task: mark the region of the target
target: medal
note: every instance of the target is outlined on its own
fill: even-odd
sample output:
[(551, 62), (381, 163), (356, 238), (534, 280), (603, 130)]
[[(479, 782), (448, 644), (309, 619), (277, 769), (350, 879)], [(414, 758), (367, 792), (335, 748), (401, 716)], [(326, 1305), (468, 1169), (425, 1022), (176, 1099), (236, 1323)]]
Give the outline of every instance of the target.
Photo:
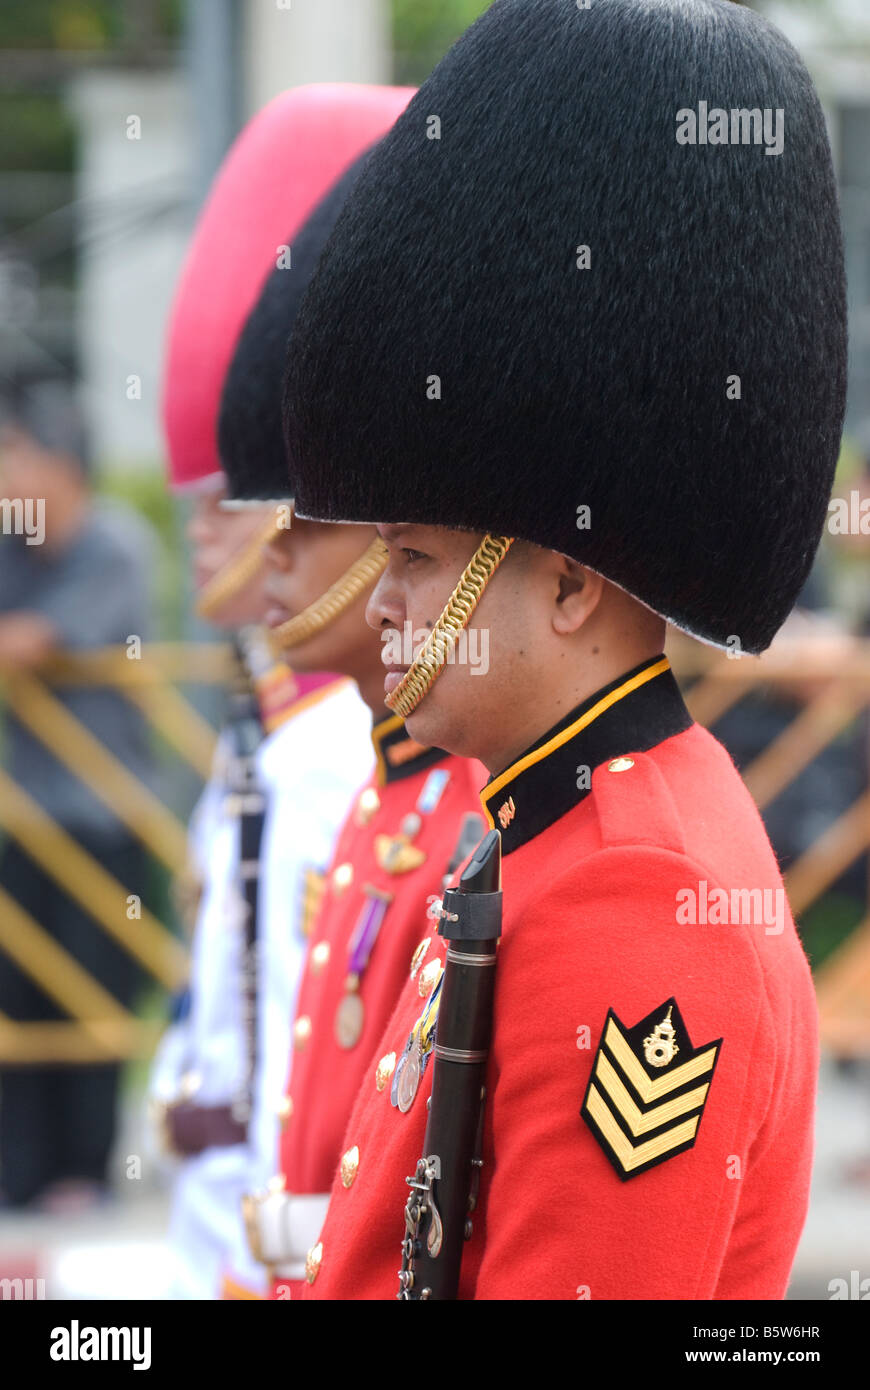
[(354, 1047), (362, 1034), (365, 1017), (364, 1007), (358, 992), (350, 992), (350, 985), (346, 983), (347, 992), (343, 997), (336, 1012), (334, 1024), (336, 1041), (341, 1048), (349, 1050)]
[(390, 1092), (390, 1100), (391, 1104), (394, 1108), (398, 1108), (398, 1089), (401, 1076), (410, 1053), (411, 1048), (414, 1040), (414, 1031), (412, 1031), (407, 1041), (402, 1054), (394, 1068)]
[(414, 1039), (409, 1053), (400, 1072), (397, 1088), (397, 1106), (402, 1113), (407, 1113), (413, 1103), (418, 1090), (423, 1070), (419, 1039)]
[(417, 809), (423, 814), (430, 814), (437, 806), (450, 779), (450, 772), (442, 768), (435, 768), (429, 774), (417, 800)]
[(361, 979), (366, 968), (392, 896), (367, 884), (365, 888), (365, 902), (351, 937), (348, 949), (348, 971), (345, 981), (345, 992), (336, 1012), (334, 1022), (334, 1035), (339, 1046), (346, 1050), (352, 1049), (359, 1041), (364, 1027), (365, 1013), (359, 991)]
[(300, 924), (302, 933), (305, 937), (309, 937), (312, 933), (315, 921), (324, 895), (326, 884), (326, 875), (311, 867), (306, 867), (303, 871), (303, 884), (301, 898)]
[(404, 874), (420, 867), (427, 859), (426, 853), (412, 842), (422, 827), (422, 817), (415, 811), (403, 817), (398, 834), (393, 835), (383, 834), (376, 835), (374, 841), (375, 857), (379, 867), (385, 872), (392, 875)]
[(408, 1039), (403, 1053), (395, 1069), (391, 1090), (391, 1104), (403, 1113), (407, 1113), (413, 1105), (430, 1058), (433, 1052), (443, 977), (442, 973)]

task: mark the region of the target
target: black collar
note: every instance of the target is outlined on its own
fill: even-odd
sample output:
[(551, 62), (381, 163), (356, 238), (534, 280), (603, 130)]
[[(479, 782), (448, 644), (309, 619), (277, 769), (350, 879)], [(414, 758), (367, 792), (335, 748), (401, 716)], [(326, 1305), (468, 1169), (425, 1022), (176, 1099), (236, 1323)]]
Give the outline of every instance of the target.
[(408, 736), (403, 719), (399, 716), (391, 716), (375, 724), (372, 731), (372, 740), (376, 759), (377, 781), (379, 786), (401, 780), (429, 767), (445, 758), (446, 754), (443, 750), (422, 745)]
[(509, 853), (541, 833), (589, 795), (592, 771), (604, 762), (635, 752), (644, 752), (693, 724), (665, 656), (658, 656), (625, 673), (575, 708), (502, 773), (490, 780), (481, 792), (481, 801), (490, 826), (501, 829), (503, 853)]

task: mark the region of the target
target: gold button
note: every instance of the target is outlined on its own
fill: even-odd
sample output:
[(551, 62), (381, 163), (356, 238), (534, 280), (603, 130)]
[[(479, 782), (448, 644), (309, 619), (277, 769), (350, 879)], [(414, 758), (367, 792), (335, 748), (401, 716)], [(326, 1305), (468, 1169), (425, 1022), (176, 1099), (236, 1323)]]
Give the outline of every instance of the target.
[(292, 1099), (289, 1095), (285, 1095), (281, 1100), (277, 1108), (277, 1116), (281, 1123), (282, 1129), (293, 1115), (293, 1103)]
[(332, 885), (335, 892), (340, 895), (349, 887), (353, 880), (354, 873), (352, 863), (346, 862), (337, 866), (332, 875)]
[(321, 941), (312, 948), (310, 962), (312, 974), (316, 976), (320, 974), (328, 963), (330, 956), (330, 944), (325, 941)]
[(631, 769), (634, 765), (634, 760), (628, 757), (619, 757), (608, 763), (608, 771), (613, 772), (621, 772)]
[(315, 1282), (318, 1273), (321, 1266), (323, 1255), (323, 1247), (322, 1242), (319, 1242), (309, 1250), (306, 1259), (306, 1279), (310, 1286)]
[(312, 1022), (310, 1016), (304, 1015), (298, 1018), (294, 1024), (293, 1031), (294, 1048), (301, 1051), (305, 1048), (311, 1036), (312, 1030)]
[(285, 1190), (286, 1184), (286, 1177), (282, 1172), (272, 1177), (268, 1182), (267, 1187), (270, 1192), (276, 1193)]
[(380, 808), (380, 799), (375, 788), (369, 787), (362, 791), (357, 802), (356, 815), (357, 823), (362, 826), (367, 825)]
[(378, 1092), (383, 1092), (395, 1068), (397, 1059), (395, 1052), (390, 1052), (380, 1059), (376, 1069), (376, 1088)]
[(340, 1163), (340, 1174), (343, 1187), (347, 1189), (351, 1187), (355, 1179), (359, 1167), (360, 1157), (359, 1147), (355, 1145), (343, 1154)]
[(410, 979), (414, 979), (428, 950), (431, 941), (431, 937), (427, 937), (422, 940), (415, 950), (410, 963)]
[(418, 982), (418, 990), (421, 997), (425, 998), (431, 994), (442, 972), (442, 965), (440, 959), (434, 959), (421, 972)]

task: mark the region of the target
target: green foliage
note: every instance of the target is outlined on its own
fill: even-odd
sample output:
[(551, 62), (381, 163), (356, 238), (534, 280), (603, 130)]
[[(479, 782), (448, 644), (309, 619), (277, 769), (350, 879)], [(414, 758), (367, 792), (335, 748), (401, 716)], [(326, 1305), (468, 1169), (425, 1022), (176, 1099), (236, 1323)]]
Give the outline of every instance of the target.
[(59, 98), (48, 94), (1, 92), (0, 97), (0, 170), (18, 172), (69, 172), (74, 162), (74, 132), (72, 123)]
[[(123, 44), (134, 7), (126, 0), (5, 0), (0, 9), (0, 48), (42, 50), (51, 49), (69, 52), (112, 50)], [(183, 26), (184, 0), (139, 0), (139, 10), (145, 12), (159, 39), (176, 39)]]
[(0, 47), (34, 49), (74, 48), (101, 49), (107, 45), (118, 7), (112, 0), (8, 0), (0, 10)]
[(398, 83), (418, 84), (424, 80), (454, 42), (489, 6), (492, 0), (391, 0), (394, 53), (394, 80)]

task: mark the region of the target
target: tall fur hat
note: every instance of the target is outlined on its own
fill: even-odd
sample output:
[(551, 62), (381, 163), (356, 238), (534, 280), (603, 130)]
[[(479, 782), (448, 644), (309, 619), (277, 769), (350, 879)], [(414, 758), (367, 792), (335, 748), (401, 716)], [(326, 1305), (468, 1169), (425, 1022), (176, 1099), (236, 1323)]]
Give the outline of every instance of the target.
[(725, 0), (594, 0), (586, 10), (572, 0), (497, 0), (441, 62), (367, 164), (336, 226), (298, 316), (285, 385), (285, 421), (301, 514), (336, 520), (425, 523), (518, 537), (575, 557), (705, 641), (759, 651), (769, 645), (809, 571), (823, 525), (839, 443), (845, 396), (846, 310), (837, 196), (822, 111), (803, 62), (782, 35), (758, 14)]
[(368, 155), (363, 155), (347, 170), (292, 239), (286, 259), (272, 270), (241, 332), (224, 385), (218, 425), (219, 454), (226, 478), (228, 498), (238, 501), (271, 500), (293, 496), (293, 478), (289, 477), (281, 409), (281, 390), (287, 344), (298, 309), (321, 252)]
[(170, 484), (179, 491), (223, 482), (218, 445), (218, 413), (225, 380), (241, 332), (271, 270), (292, 250), (294, 236), (348, 165), (383, 135), (410, 98), (413, 89), (327, 83), (305, 86), (280, 94), (253, 117), (237, 138), (219, 170), (198, 221), (178, 283), (170, 317), (163, 389), (163, 412)]

